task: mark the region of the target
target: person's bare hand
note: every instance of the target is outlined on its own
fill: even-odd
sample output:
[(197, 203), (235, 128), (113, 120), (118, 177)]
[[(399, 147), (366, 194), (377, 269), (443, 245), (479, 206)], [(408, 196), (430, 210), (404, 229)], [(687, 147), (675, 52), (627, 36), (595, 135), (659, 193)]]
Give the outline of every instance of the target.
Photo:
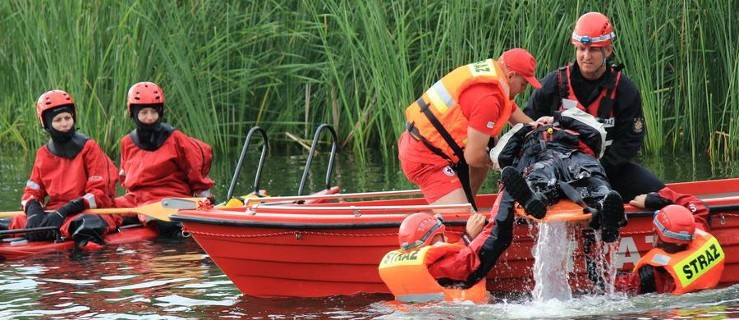
[(484, 226), (486, 221), (486, 217), (480, 213), (476, 213), (471, 215), (466, 224), (466, 233), (473, 239), (481, 232)]
[(645, 208), (645, 206), (646, 194), (640, 194), (642, 195), (637, 195), (635, 198), (630, 201), (629, 202), (630, 205), (640, 208)]
[(543, 116), (538, 119), (535, 121), (541, 125), (549, 125), (553, 123), (553, 117), (551, 116)]

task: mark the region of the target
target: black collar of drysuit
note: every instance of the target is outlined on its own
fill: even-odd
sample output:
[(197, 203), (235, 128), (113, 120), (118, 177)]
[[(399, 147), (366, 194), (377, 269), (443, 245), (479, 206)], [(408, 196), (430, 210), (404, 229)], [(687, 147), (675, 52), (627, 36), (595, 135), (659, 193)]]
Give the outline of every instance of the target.
[(138, 148), (149, 151), (154, 151), (160, 148), (169, 137), (175, 130), (171, 125), (158, 121), (150, 125), (146, 125), (138, 121), (138, 119), (134, 119), (138, 127), (132, 131), (129, 135), (132, 141)]
[(57, 131), (50, 127), (48, 130), (52, 138), (46, 143), (47, 150), (51, 153), (59, 157), (71, 159), (75, 158), (77, 155), (83, 148), (86, 142), (90, 138), (85, 135), (77, 132), (73, 129), (68, 132), (63, 133)]

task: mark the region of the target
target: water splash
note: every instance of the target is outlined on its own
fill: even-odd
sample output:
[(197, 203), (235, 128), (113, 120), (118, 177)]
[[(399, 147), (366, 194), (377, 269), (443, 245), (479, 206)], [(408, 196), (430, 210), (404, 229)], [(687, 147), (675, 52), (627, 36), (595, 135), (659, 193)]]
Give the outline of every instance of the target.
[(599, 294), (613, 294), (615, 291), (615, 282), (617, 271), (615, 262), (617, 258), (618, 248), (618, 242), (608, 243), (603, 243), (599, 232), (585, 232), (583, 244), (584, 257), (587, 268), (588, 276), (593, 285), (592, 293)]
[(539, 224), (539, 232), (538, 239), (533, 249), (533, 255), (535, 259), (533, 274), (535, 285), (532, 295), (534, 301), (547, 301), (553, 299), (564, 301), (572, 299), (572, 292), (568, 281), (568, 277), (571, 267), (570, 258), (571, 260), (570, 244), (568, 233), (568, 226), (566, 222), (552, 222)]

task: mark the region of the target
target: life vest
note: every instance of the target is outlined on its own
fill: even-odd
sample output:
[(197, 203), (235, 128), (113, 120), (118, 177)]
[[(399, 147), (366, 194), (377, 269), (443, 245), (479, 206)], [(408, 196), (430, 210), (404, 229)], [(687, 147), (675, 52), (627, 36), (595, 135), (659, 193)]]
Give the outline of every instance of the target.
[(440, 243), (430, 246), (425, 246), (419, 250), (409, 251), (395, 250), (387, 253), (381, 261), (378, 268), (380, 276), (390, 290), (395, 296), (396, 300), (404, 302), (456, 301), (468, 300), (477, 303), (487, 303), (487, 292), (484, 279), (467, 289), (442, 287), (430, 273), (426, 261), (434, 261), (450, 251), (458, 251), (465, 246), (457, 244)]
[(468, 87), (477, 84), (491, 84), (496, 86), (504, 98), (504, 103), (501, 107), (500, 114), (493, 127), (493, 135), (497, 135), (507, 122), (513, 110), (514, 104), (509, 97), (510, 89), (507, 78), (497, 61), (490, 59), (462, 66), (454, 70), (438, 81), (406, 109), (407, 129), (412, 136), (421, 141), (432, 151), (453, 163), (458, 163), (463, 157), (463, 150), (467, 141), (468, 120), (464, 115), (458, 103), (460, 94)]
[[(557, 74), (561, 100), (559, 110), (566, 110), (575, 107), (592, 115), (598, 120), (603, 123), (605, 128), (612, 128), (615, 124), (615, 115), (613, 111), (613, 106), (616, 95), (618, 85), (621, 75), (620, 69), (611, 67), (611, 76), (605, 81), (610, 81), (614, 82), (609, 85), (610, 89), (603, 88), (595, 100), (587, 106), (583, 105), (577, 98), (575, 94), (570, 81), (571, 77), (572, 63), (559, 69)], [(609, 145), (613, 142), (609, 140), (605, 145)]]
[(700, 290), (714, 288), (718, 283), (723, 273), (725, 258), (725, 254), (716, 238), (704, 231), (696, 229), (694, 239), (684, 251), (672, 254), (667, 253), (658, 248), (654, 248), (638, 261), (633, 272), (637, 272), (640, 268), (646, 265), (650, 265), (656, 267), (663, 267), (674, 279), (676, 288), (672, 293), (677, 294), (681, 294)]

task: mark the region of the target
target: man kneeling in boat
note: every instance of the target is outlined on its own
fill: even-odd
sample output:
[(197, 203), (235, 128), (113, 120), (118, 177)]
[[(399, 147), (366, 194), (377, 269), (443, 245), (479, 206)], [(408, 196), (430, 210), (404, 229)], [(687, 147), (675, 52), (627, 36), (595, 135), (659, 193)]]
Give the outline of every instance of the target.
[(615, 242), (619, 235), (619, 227), (627, 222), (619, 193), (612, 189), (606, 177), (605, 171), (598, 160), (604, 153), (606, 132), (601, 123), (597, 122), (593, 116), (576, 108), (555, 112), (553, 125), (530, 125), (518, 124), (505, 134), (490, 152), (491, 159), (496, 169), (504, 168), (501, 174), (501, 180), (506, 189), (525, 209), (526, 213), (540, 220), (546, 215), (547, 207), (553, 205), (565, 196), (582, 205), (586, 205), (593, 215), (590, 224), (593, 229), (601, 229), (603, 242)]
[(511, 207), (502, 207), (498, 210), (501, 201), (497, 201), (492, 212), (500, 212), (493, 223), (488, 223), (485, 227), (486, 218), (480, 214), (472, 214), (467, 222), (466, 229), (461, 240), (466, 246), (461, 243), (448, 243), (443, 220), (428, 213), (415, 213), (405, 218), (400, 227), (398, 237), (401, 249), (392, 251), (386, 254), (379, 265), (379, 274), (397, 300), (405, 302), (462, 301), (467, 300), (479, 303), (488, 302), (485, 278), (500, 256), (511, 243), (513, 231), (513, 217)]
[(702, 229), (704, 224), (696, 221), (693, 214), (688, 208), (677, 205), (668, 205), (655, 213), (653, 221), (654, 229), (654, 248), (638, 261), (633, 272), (628, 278), (625, 291), (639, 294), (655, 292), (681, 294), (716, 287), (722, 275), (725, 259), (725, 254), (716, 238)]

